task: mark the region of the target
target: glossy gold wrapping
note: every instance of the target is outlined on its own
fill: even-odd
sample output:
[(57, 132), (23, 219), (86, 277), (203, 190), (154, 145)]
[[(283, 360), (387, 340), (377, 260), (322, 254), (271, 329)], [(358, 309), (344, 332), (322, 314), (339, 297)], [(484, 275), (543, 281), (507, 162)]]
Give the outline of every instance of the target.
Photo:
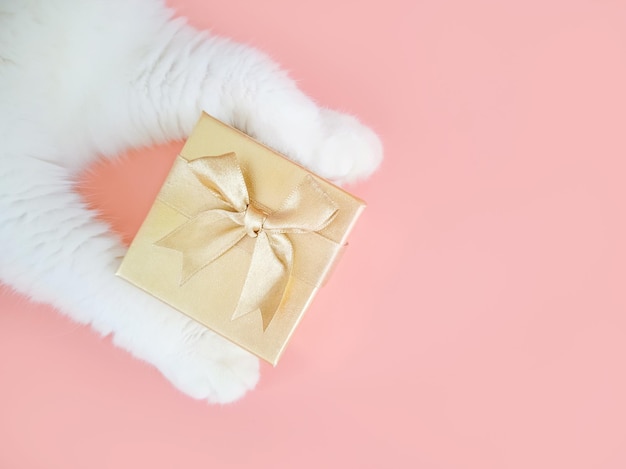
[(364, 202), (290, 161), (235, 129), (203, 113), (196, 127), (186, 143), (117, 272), (121, 277), (272, 364), (276, 364), (294, 330), (318, 289), (325, 281), (345, 244), (350, 230), (365, 206)]

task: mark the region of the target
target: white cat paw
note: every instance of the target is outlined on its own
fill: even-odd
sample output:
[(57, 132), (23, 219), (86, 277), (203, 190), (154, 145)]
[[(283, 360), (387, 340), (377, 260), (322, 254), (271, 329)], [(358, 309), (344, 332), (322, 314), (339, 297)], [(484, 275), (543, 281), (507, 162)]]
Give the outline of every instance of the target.
[(323, 131), (322, 141), (311, 164), (313, 170), (322, 176), (341, 184), (365, 178), (372, 174), (379, 166), (383, 156), (383, 149), (379, 138), (373, 131), (359, 122), (355, 117), (325, 109), (320, 111)]
[(218, 403), (223, 404), (235, 401), (241, 397), (248, 391), (254, 388), (259, 378), (259, 360), (250, 353), (227, 341), (216, 334), (206, 331), (177, 355), (170, 357), (166, 366), (160, 367), (160, 371), (180, 390), (186, 394), (196, 399), (204, 399), (211, 403)]

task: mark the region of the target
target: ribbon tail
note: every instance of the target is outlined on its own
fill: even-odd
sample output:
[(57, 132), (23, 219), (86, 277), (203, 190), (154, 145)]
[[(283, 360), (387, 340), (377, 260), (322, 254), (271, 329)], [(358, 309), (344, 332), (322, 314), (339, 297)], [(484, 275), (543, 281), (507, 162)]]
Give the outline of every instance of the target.
[(292, 246), (286, 235), (281, 234), (261, 232), (256, 240), (255, 246), (248, 272), (240, 297), (238, 304), (231, 319), (235, 319), (255, 311), (260, 310), (263, 322), (263, 330), (266, 330), (279, 307), (284, 295), (291, 272), (292, 264)]

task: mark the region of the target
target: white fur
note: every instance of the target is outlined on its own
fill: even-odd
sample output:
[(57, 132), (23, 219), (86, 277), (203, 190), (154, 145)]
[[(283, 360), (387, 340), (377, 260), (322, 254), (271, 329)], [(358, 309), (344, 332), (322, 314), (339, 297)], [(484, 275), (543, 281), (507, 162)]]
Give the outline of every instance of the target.
[(255, 386), (258, 379), (258, 359), (113, 275), (125, 251), (116, 236), (89, 211), (73, 189), (74, 176), (100, 156), (112, 157), (127, 149), (186, 137), (202, 109), (235, 126), (317, 172), (340, 182), (367, 176), (377, 167), (383, 153), (377, 137), (353, 118), (322, 109), (309, 100), (273, 62), (256, 50), (195, 30), (156, 0), (0, 0), (0, 247), (0, 281), (40, 302), (47, 302), (80, 323), (89, 324), (102, 335), (113, 334), (115, 344), (157, 367), (176, 387), (191, 396), (214, 402), (230, 402)]

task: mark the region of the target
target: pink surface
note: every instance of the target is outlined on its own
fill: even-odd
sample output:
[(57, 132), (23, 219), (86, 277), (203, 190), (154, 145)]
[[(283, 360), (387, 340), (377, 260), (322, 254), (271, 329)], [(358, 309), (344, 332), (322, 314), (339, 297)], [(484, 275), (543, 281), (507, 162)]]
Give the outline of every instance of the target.
[[(350, 189), (370, 202), (341, 264), (308, 313), (277, 369), (265, 365), (258, 389), (233, 406), (212, 407), (179, 394), (156, 371), (50, 310), (4, 291), (0, 297), (0, 468), (342, 467), (495, 468), (626, 468), (626, 381), (625, 377), (626, 335), (624, 172), (626, 109), (626, 3), (619, 1), (423, 1), (348, 2), (232, 1), (205, 6), (201, 0), (178, 0), (175, 6), (197, 24), (265, 49), (289, 69), (304, 89), (322, 103), (358, 114), (381, 134), (386, 147), (386, 163), (375, 177)], [(124, 163), (99, 169), (88, 181), (87, 195), (129, 240), (140, 222), (179, 144), (132, 154)], [(138, 190), (131, 185), (141, 163), (154, 159), (151, 175)], [(115, 199), (110, 188), (117, 184), (121, 195)]]

